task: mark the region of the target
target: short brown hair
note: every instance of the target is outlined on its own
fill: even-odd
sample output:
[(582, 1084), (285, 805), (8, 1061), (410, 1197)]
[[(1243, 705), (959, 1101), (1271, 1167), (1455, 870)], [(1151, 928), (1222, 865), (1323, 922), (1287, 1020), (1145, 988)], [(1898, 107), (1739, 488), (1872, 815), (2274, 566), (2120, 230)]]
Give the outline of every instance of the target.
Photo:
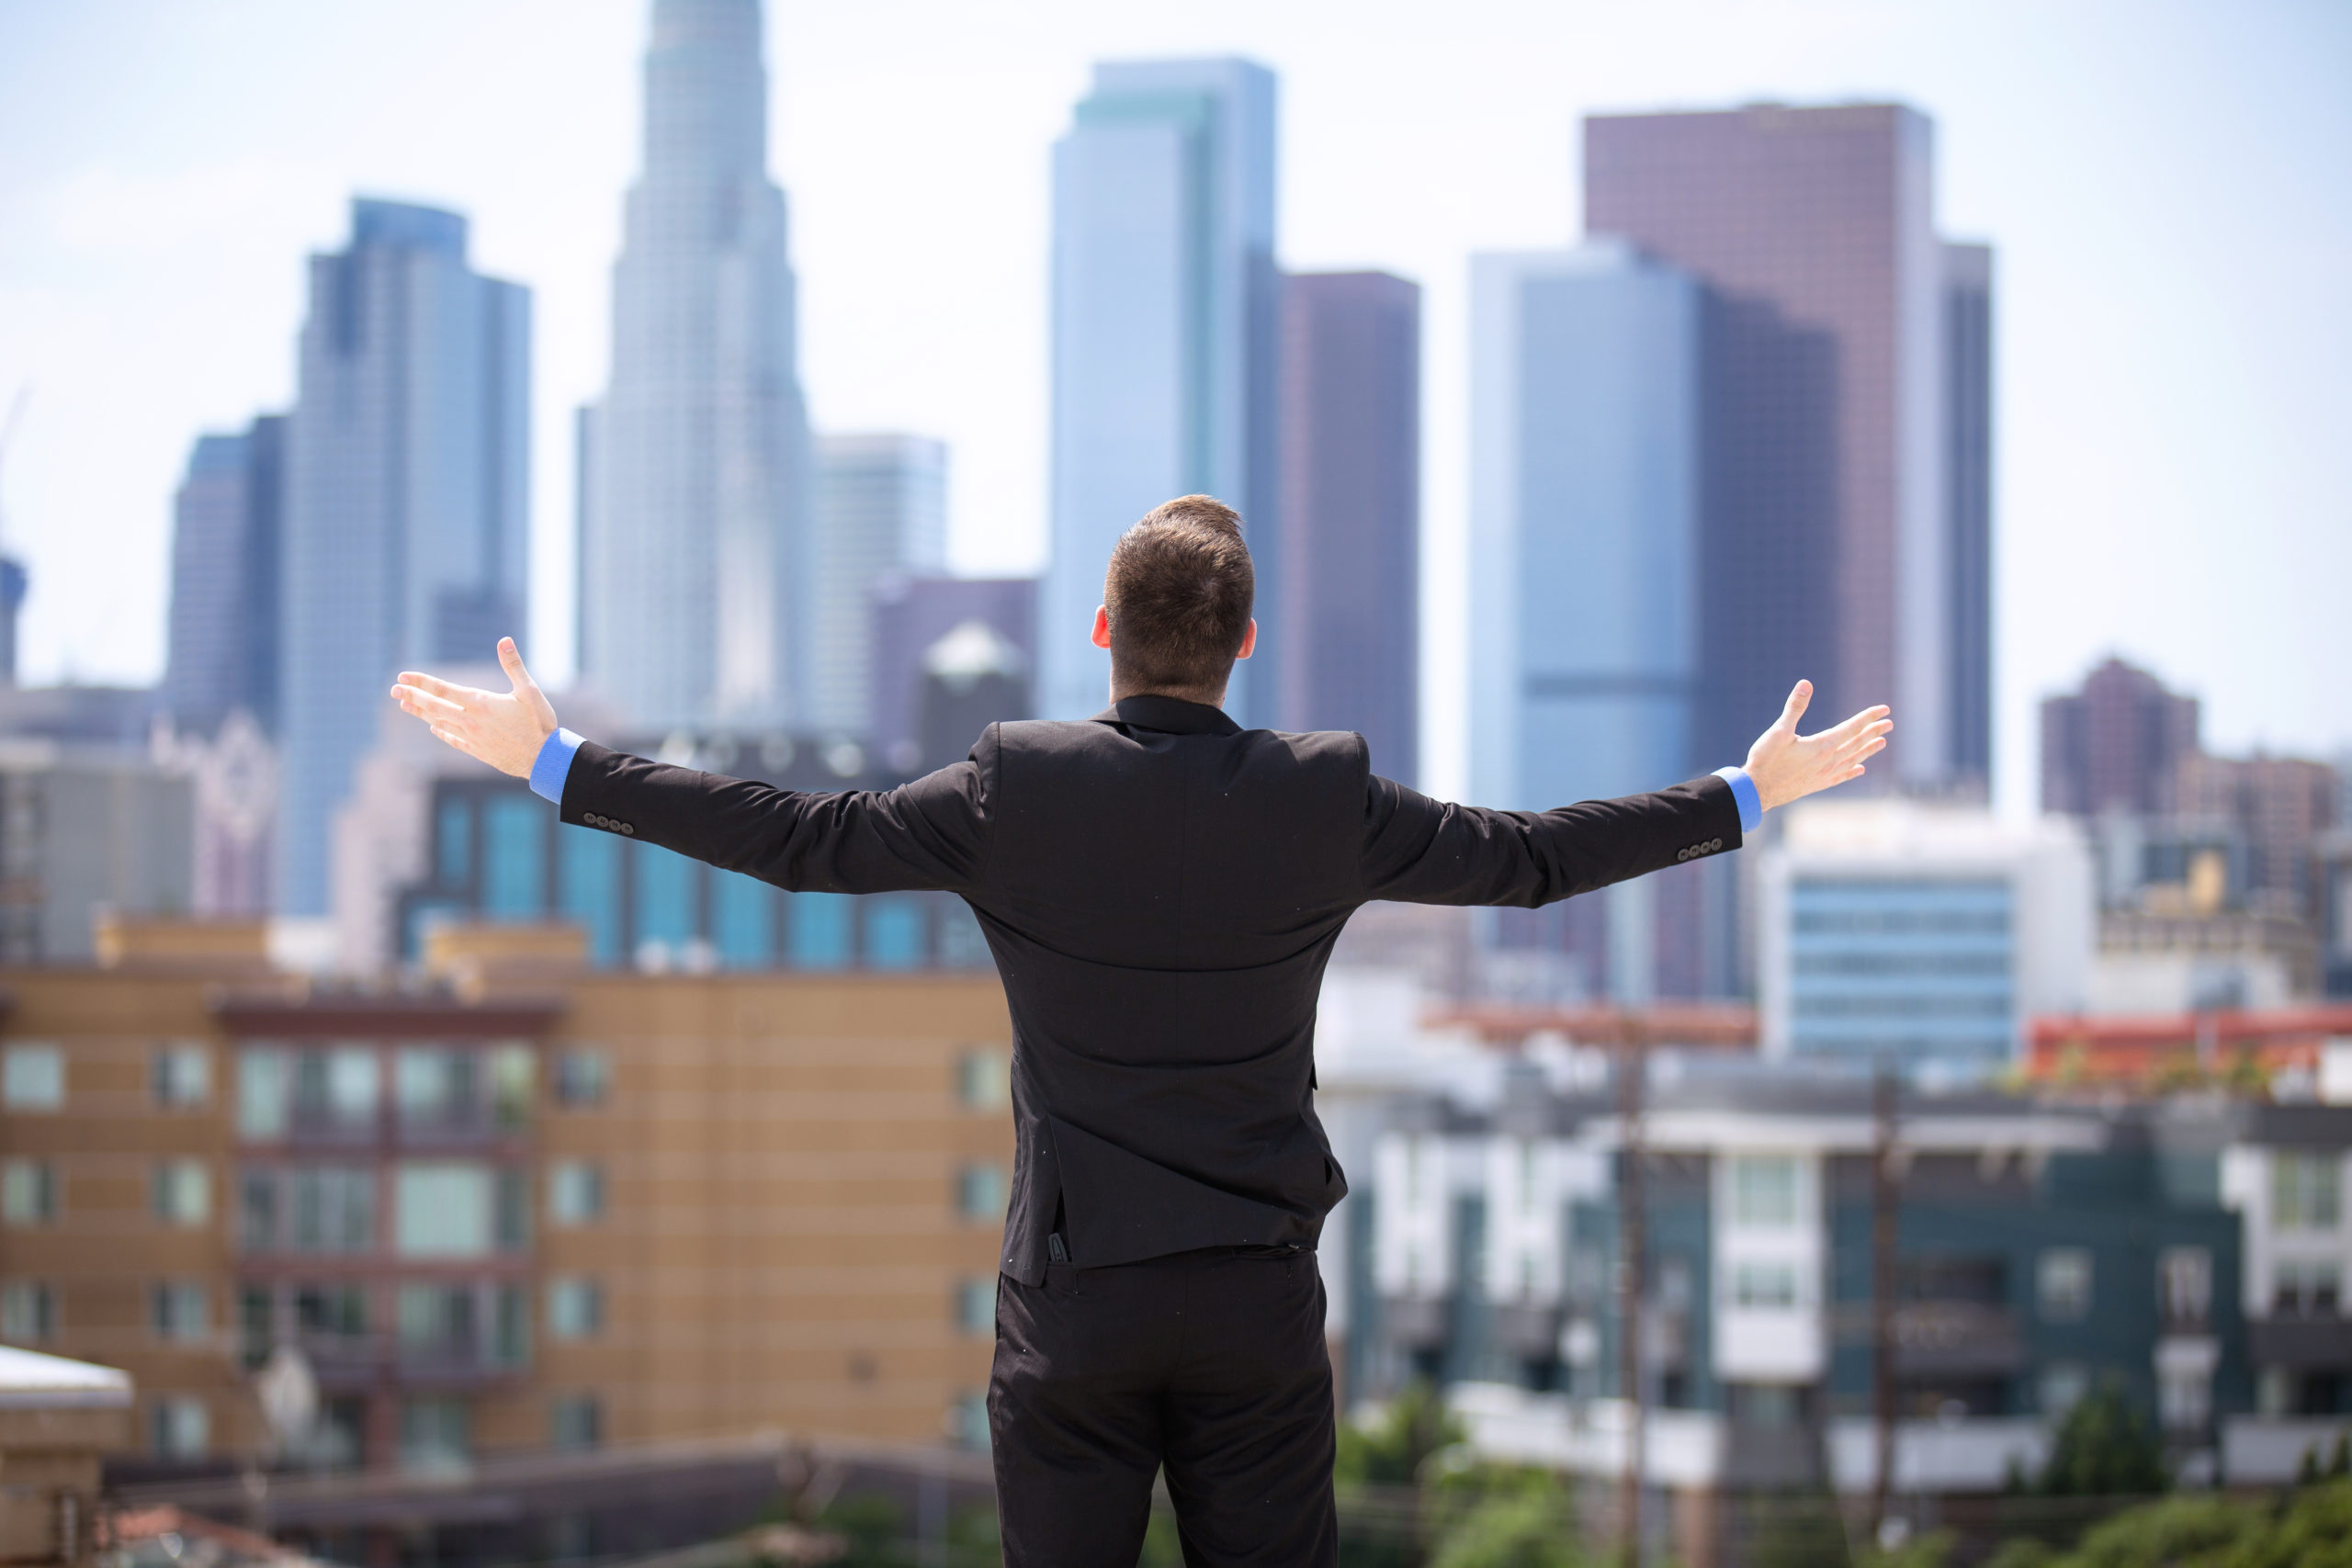
[(1125, 682), (1211, 694), (1222, 692), (1250, 626), (1255, 588), (1253, 563), (1242, 537), (1242, 518), (1233, 508), (1207, 495), (1193, 494), (1163, 502), (1127, 530), (1112, 551), (1104, 589), (1114, 660)]

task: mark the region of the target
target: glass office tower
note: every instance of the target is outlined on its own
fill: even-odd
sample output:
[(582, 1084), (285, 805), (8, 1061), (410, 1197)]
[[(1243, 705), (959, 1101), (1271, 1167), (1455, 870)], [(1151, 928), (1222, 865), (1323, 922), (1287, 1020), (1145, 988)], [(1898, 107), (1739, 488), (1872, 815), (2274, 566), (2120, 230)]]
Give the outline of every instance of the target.
[(309, 312), (300, 336), (299, 395), (288, 424), (279, 678), (285, 785), (278, 908), (296, 917), (327, 912), (331, 818), (350, 790), (354, 765), (373, 740), (390, 680), (401, 669), (491, 661), (500, 636), (523, 633), (526, 616), (529, 295), (522, 287), (481, 276), (467, 265), (465, 219), (426, 207), (355, 200), (351, 242), (343, 252), (311, 258)]
[(1040, 597), (1040, 715), (1052, 718), (1087, 717), (1106, 705), (1108, 660), (1086, 637), (1112, 546), (1123, 531), (1160, 502), (1190, 492), (1212, 493), (1243, 513), (1257, 574), (1261, 654), (1238, 668), (1227, 707), (1245, 724), (1268, 721), (1285, 637), (1267, 610), (1282, 602), (1274, 479), (1275, 344), (1280, 284), (1274, 263), (1275, 76), (1243, 59), (1102, 63), (1054, 154), (1051, 556)]

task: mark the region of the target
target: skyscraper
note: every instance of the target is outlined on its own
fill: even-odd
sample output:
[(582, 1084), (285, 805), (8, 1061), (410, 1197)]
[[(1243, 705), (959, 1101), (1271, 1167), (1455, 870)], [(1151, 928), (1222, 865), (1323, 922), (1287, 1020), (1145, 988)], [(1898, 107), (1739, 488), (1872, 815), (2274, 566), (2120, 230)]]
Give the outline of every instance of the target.
[(2143, 817), (2170, 816), (2177, 807), (2177, 772), (2181, 762), (2199, 750), (2199, 707), (2197, 698), (2171, 694), (2153, 673), (2110, 657), (2086, 676), (2079, 692), (2048, 698), (2041, 703), (2041, 809), (2092, 818), (2111, 811)]
[(1350, 729), (1365, 735), (1376, 771), (1408, 784), (1417, 777), (1418, 742), (1420, 288), (1380, 272), (1292, 276), (1284, 279), (1281, 364), (1281, 602), (1269, 618), (1285, 639), (1272, 723), (1284, 730)]
[(356, 200), (347, 249), (310, 259), (310, 307), (300, 338), (298, 400), (287, 425), (278, 697), (286, 767), (279, 910), (306, 917), (326, 910), (331, 814), (349, 791), (354, 763), (372, 739), (389, 681), (401, 668), (488, 660), (498, 638), (526, 625), (529, 292), (469, 270), (464, 219), (432, 208)]
[(716, 717), (796, 720), (804, 703), (809, 485), (806, 413), (797, 380), (795, 281), (787, 261), (786, 199), (766, 174), (766, 88), (759, 0), (655, 0), (645, 68), (644, 170), (627, 200), (623, 250), (614, 271), (613, 364), (607, 393), (588, 420), (581, 546), (581, 671), (637, 725), (659, 728)]
[(1085, 638), (1113, 542), (1160, 501), (1192, 492), (1212, 493), (1242, 511), (1256, 567), (1261, 653), (1237, 668), (1227, 707), (1248, 725), (1270, 720), (1288, 633), (1268, 612), (1283, 603), (1275, 474), (1275, 351), (1280, 284), (1274, 263), (1275, 77), (1258, 64), (1233, 58), (1101, 64), (1054, 156), (1051, 557), (1040, 596), (1040, 714), (1052, 718), (1086, 717), (1106, 701), (1108, 660)]
[(1948, 494), (1952, 692), (1950, 762), (1954, 776), (1990, 788), (1992, 721), (1992, 251), (1985, 244), (1945, 244), (1946, 482)]
[[(1574, 251), (1478, 256), (1472, 265), (1471, 796), (1478, 805), (1525, 811), (1661, 787), (1692, 773), (1702, 488), (1702, 351), (1704, 292), (1688, 275), (1613, 241), (1595, 241)], [(1699, 942), (1698, 886), (1683, 876), (1665, 894), (1656, 877), (1609, 889), (1603, 919), (1590, 908), (1500, 923), (1506, 944), (1565, 948), (1585, 964), (1584, 984), (1625, 1002), (1646, 1001), (1659, 989), (1663, 896), (1688, 946)], [(1678, 952), (1664, 967), (1678, 974), (1704, 967)], [(1685, 992), (1711, 987), (1696, 975), (1669, 988)]]
[(1954, 440), (1947, 426), (1948, 280), (1958, 276), (1934, 228), (1932, 123), (1901, 105), (1855, 105), (1809, 108), (1757, 106), (1726, 112), (1591, 117), (1585, 124), (1586, 230), (1622, 236), (1698, 276), (1714, 290), (1716, 361), (1710, 368), (1710, 455), (1702, 748), (1731, 755), (1770, 718), (1796, 677), (1816, 681), (1815, 714), (1834, 717), (1872, 702), (1891, 702), (1905, 720), (1893, 756), (1895, 776), (1908, 784), (1943, 784), (1966, 765), (1973, 742), (1954, 718), (1982, 685), (1973, 633), (1954, 627), (1956, 615), (1983, 615), (1983, 593), (1955, 592), (1954, 526), (1977, 526), (1982, 514), (1955, 508), (1948, 477)]
[[(998, 642), (1010, 647), (1020, 668), (1020, 702), (1013, 710), (995, 713), (989, 721), (1033, 716), (1036, 637), (1039, 625), (1036, 579), (891, 578), (877, 585), (871, 598), (873, 720), (871, 743), (884, 766), (902, 772), (915, 772), (923, 765), (923, 730), (929, 680), (925, 668), (931, 650), (943, 639), (976, 622), (987, 627)], [(978, 738), (979, 725), (954, 750), (957, 758)]]
[(873, 673), (872, 598), (877, 584), (889, 576), (938, 574), (945, 566), (945, 446), (938, 441), (917, 435), (878, 433), (823, 435), (817, 439), (816, 525), (810, 552), (808, 727), (820, 732), (873, 739), (876, 710)]
[(181, 726), (209, 735), (232, 710), (244, 709), (268, 730), (277, 719), (280, 540), (283, 487), (284, 416), (261, 416), (243, 434), (202, 435), (195, 444), (175, 503), (164, 707)]

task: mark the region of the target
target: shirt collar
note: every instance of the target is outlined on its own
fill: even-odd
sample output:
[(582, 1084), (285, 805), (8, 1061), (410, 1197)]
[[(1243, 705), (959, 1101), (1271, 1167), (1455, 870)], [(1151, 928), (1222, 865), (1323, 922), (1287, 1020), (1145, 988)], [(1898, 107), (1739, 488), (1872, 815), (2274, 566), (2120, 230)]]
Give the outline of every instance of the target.
[(1093, 716), (1095, 721), (1164, 733), (1232, 735), (1241, 733), (1241, 727), (1219, 708), (1159, 694), (1135, 694), (1119, 700), (1110, 708)]

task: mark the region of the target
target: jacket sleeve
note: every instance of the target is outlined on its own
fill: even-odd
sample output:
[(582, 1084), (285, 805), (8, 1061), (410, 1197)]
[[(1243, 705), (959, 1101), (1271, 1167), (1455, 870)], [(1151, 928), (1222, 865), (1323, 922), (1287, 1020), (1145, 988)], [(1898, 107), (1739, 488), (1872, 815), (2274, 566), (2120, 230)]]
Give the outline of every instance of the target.
[(1588, 801), (1540, 813), (1505, 812), (1436, 801), (1377, 775), (1370, 779), (1366, 810), (1363, 897), (1430, 904), (1537, 907), (1673, 865), (1740, 848), (1742, 840), (1737, 802), (1724, 779), (1711, 775), (1662, 791), (1608, 800)]
[(790, 890), (859, 893), (915, 890), (972, 891), (982, 872), (988, 845), (986, 773), (992, 771), (996, 730), (991, 727), (967, 760), (886, 792), (805, 793), (659, 763), (582, 741), (565, 781), (559, 810), (561, 821), (645, 841)]

